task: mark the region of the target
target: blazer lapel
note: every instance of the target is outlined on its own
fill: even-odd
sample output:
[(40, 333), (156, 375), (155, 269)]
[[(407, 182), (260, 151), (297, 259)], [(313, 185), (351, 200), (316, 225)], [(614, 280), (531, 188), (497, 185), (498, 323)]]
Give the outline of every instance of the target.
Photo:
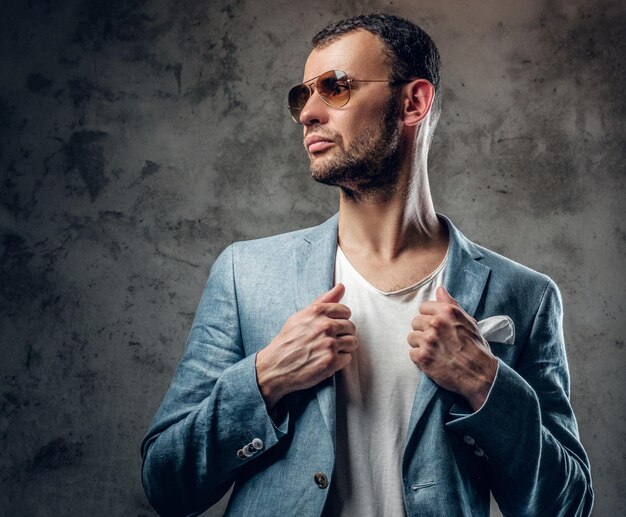
[(294, 258), (296, 266), (296, 279), (295, 290), (296, 303), (298, 311), (303, 309), (322, 293), (329, 290), (333, 287), (335, 258), (337, 249), (337, 223), (338, 215), (336, 214), (324, 223), (303, 234), (302, 240), (298, 242), (294, 251)]
[[(480, 301), (490, 272), (489, 267), (477, 261), (483, 254), (457, 229), (447, 217), (438, 214), (439, 218), (448, 225), (450, 240), (448, 261), (443, 281), (444, 285), (452, 297), (456, 299), (465, 311), (473, 317)], [(422, 374), (417, 388), (405, 443), (409, 441), (418, 423), (435, 394), (439, 392), (445, 392), (438, 385), (427, 376)]]
[[(303, 309), (321, 294), (331, 289), (334, 284), (334, 269), (337, 246), (337, 223), (338, 215), (336, 214), (324, 223), (303, 234), (303, 238), (297, 245), (294, 251), (294, 256), (296, 267), (295, 298), (298, 312)], [(335, 375), (316, 386), (318, 402), (324, 422), (330, 431), (334, 445), (335, 439)]]
[(480, 301), (490, 272), (490, 268), (477, 260), (482, 258), (482, 254), (475, 245), (468, 240), (446, 217), (438, 214), (447, 224), (449, 229), (451, 245), (447, 272), (444, 276), (444, 285), (452, 297), (456, 299), (466, 312), (473, 317)]

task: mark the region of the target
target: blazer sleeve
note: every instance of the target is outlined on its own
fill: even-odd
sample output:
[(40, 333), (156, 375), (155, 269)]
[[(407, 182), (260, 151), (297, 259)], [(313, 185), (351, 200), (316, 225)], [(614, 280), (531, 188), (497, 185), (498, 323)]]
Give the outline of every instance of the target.
[(142, 482), (149, 501), (161, 515), (197, 515), (216, 502), (227, 492), (241, 469), (277, 443), (287, 430), (287, 416), (277, 425), (269, 415), (256, 381), (255, 354), (246, 356), (242, 342), (239, 320), (233, 257), (235, 245), (230, 245), (218, 258), (212, 268), (193, 323), (186, 350), (163, 401), (142, 444)]
[(496, 378), (484, 405), (476, 412), (456, 406), (452, 408), (451, 419), (446, 426), (461, 437), (488, 466), (492, 493), (504, 515), (535, 517), (548, 515), (557, 517), (588, 516), (591, 511), (593, 496), (588, 458), (579, 440), (577, 425), (569, 400), (569, 376), (563, 337), (561, 296), (553, 280), (548, 280), (540, 300), (528, 339), (514, 369), (499, 361)]

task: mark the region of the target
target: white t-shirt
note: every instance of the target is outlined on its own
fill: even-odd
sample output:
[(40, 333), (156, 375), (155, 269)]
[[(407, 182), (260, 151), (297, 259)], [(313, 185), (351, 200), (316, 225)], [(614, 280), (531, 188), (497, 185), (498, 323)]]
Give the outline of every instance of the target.
[(426, 300), (435, 300), (435, 290), (442, 282), (448, 254), (437, 268), (429, 276), (418, 283), (395, 292), (385, 293), (374, 287), (358, 273), (338, 247), (335, 265), (335, 284), (344, 283), (346, 290), (341, 302), (350, 308), (358, 339), (359, 347), (350, 365), (337, 374), (337, 434), (336, 471), (324, 515), (346, 517), (405, 516), (403, 497), (401, 463), (404, 441), (421, 370), (410, 360), (407, 336), (411, 329), (410, 321), (418, 314), (419, 303)]

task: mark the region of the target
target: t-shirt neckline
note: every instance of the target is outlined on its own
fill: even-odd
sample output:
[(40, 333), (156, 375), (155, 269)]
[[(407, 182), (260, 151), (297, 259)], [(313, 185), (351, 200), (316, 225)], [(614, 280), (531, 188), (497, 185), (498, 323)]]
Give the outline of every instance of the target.
[(384, 296), (392, 296), (403, 295), (414, 290), (416, 290), (432, 281), (442, 270), (446, 265), (448, 258), (450, 248), (449, 244), (445, 255), (441, 262), (428, 276), (416, 283), (396, 291), (385, 292), (377, 288), (360, 274), (347, 258), (338, 243), (337, 248), (337, 253), (357, 279), (367, 287), (375, 291)]

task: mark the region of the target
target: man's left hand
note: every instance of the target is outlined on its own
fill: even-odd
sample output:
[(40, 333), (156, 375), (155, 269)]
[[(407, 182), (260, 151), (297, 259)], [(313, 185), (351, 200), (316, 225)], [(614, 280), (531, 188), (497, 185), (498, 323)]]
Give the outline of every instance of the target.
[(411, 347), (410, 354), (411, 360), (427, 375), (442, 388), (463, 396), (469, 403), (474, 411), (480, 409), (486, 399), (495, 378), (497, 367), (497, 359), (490, 351), (489, 346), (480, 333), (476, 320), (467, 314), (455, 299), (450, 296), (445, 287), (439, 286), (436, 292), (436, 301), (425, 301), (419, 305), (420, 314), (411, 321), (412, 330), (406, 339)]

